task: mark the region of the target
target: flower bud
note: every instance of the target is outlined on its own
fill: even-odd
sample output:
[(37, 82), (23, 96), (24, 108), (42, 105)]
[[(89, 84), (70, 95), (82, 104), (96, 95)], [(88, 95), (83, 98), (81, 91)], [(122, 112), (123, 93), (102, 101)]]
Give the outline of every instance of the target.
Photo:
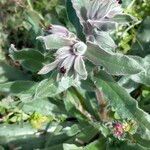
[(74, 44), (73, 49), (73, 53), (76, 55), (83, 55), (85, 53), (87, 49), (87, 45), (82, 42), (77, 42), (79, 43)]
[(70, 36), (69, 35), (69, 31), (64, 27), (59, 25), (50, 25), (46, 31), (51, 34), (55, 34), (59, 36), (66, 37)]
[(113, 126), (113, 132), (115, 136), (119, 138), (123, 136), (124, 132), (123, 125), (121, 123), (117, 122), (118, 123), (114, 123)]

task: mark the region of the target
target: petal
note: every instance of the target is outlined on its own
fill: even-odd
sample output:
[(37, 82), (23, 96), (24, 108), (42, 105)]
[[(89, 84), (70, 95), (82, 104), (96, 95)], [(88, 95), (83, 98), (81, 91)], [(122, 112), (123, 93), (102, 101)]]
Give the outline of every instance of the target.
[(95, 35), (95, 39), (97, 44), (103, 49), (109, 51), (114, 51), (116, 48), (117, 47), (114, 41), (111, 37), (108, 32), (107, 32), (99, 31), (101, 32), (96, 32)]
[(68, 37), (69, 35), (69, 30), (68, 32), (67, 28), (64, 27), (59, 25), (52, 25), (51, 30), (50, 29), (51, 33), (59, 35), (64, 37)]
[(116, 25), (116, 22), (112, 20), (104, 19), (100, 19), (102, 20), (93, 20), (95, 21), (91, 20), (88, 20), (89, 23), (94, 27), (98, 28), (99, 30), (106, 31), (110, 30), (115, 29)]
[(99, 1), (98, 0), (95, 0), (90, 2), (91, 3), (90, 7), (91, 6), (88, 11), (88, 14), (87, 15), (89, 19), (93, 19), (96, 15), (97, 12), (99, 8)]
[(61, 60), (66, 58), (67, 57), (71, 55), (70, 48), (71, 47), (65, 47), (58, 49), (55, 55), (57, 57), (55, 58)]
[(98, 4), (100, 5), (97, 15), (97, 19), (99, 19), (103, 18), (108, 14), (111, 9), (111, 6), (112, 2), (107, 0), (104, 1), (100, 3), (102, 4)]
[(106, 17), (111, 18), (118, 14), (121, 14), (123, 11), (120, 4), (117, 4), (119, 3), (115, 1), (112, 5), (111, 11), (106, 15), (108, 16)]
[(59, 62), (59, 60), (58, 62), (57, 60), (53, 62), (44, 66), (38, 73), (39, 74), (46, 74), (50, 72), (51, 71), (56, 68)]
[(70, 51), (70, 46), (67, 46), (60, 48), (56, 51), (55, 55), (57, 56), (62, 55), (65, 53), (69, 53)]
[(71, 55), (69, 56), (65, 59), (64, 60), (61, 64), (60, 68), (64, 67), (68, 73), (69, 71), (73, 65), (74, 61), (76, 56), (75, 55)]
[(71, 54), (70, 53), (66, 53), (61, 55), (60, 55), (55, 58), (59, 60), (60, 60), (60, 61), (70, 56)]
[(87, 76), (87, 72), (85, 66), (85, 64), (83, 60), (82, 56), (77, 56), (79, 57), (76, 57), (74, 65), (74, 68), (77, 73), (81, 79), (86, 80)]

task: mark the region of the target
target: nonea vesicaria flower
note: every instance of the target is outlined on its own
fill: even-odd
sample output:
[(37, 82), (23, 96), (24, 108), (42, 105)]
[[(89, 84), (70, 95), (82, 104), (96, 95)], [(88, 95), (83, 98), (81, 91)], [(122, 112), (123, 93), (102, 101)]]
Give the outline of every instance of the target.
[(59, 72), (59, 76), (65, 76), (70, 75), (68, 76), (73, 76), (74, 78), (83, 79), (85, 80), (87, 77), (87, 72), (85, 68), (84, 60), (83, 59), (83, 55), (85, 52), (87, 48), (87, 46), (82, 42), (78, 42), (70, 46), (65, 46), (61, 48), (59, 48), (56, 52), (55, 57), (56, 57), (54, 62), (51, 63), (44, 66), (38, 73), (39, 74), (46, 74), (56, 68), (57, 68), (58, 72)]
[(68, 29), (60, 25), (50, 25), (44, 30), (49, 34), (51, 34), (59, 36), (66, 38), (75, 38), (76, 37), (74, 33), (73, 35), (73, 33), (68, 31)]
[(59, 77), (65, 76), (69, 76), (73, 77), (77, 79), (84, 79), (84, 81), (87, 77), (87, 72), (85, 66), (84, 59), (83, 61), (83, 56), (86, 51), (87, 47), (84, 43), (78, 40), (77, 39), (75, 35), (67, 30), (66, 28), (58, 25), (52, 25), (45, 31), (49, 33), (49, 35), (45, 36), (40, 36), (36, 38), (39, 39), (43, 41), (45, 45), (46, 49), (57, 49), (56, 53), (55, 54), (55, 61), (51, 63), (44, 66), (38, 73), (39, 74), (46, 74), (53, 70), (53, 69), (57, 68)]
[(113, 132), (114, 136), (115, 136), (119, 138), (123, 136), (124, 132), (123, 125), (121, 123), (117, 122), (113, 124)]
[(115, 15), (123, 13), (122, 12), (122, 11), (121, 7), (119, 3), (119, 1), (115, 0), (91, 0), (90, 2), (90, 6), (87, 13), (87, 19), (88, 19), (87, 21), (93, 26), (97, 27), (98, 28), (102, 28), (100, 27), (104, 24), (111, 23), (111, 24), (116, 23), (110, 18), (113, 18)]

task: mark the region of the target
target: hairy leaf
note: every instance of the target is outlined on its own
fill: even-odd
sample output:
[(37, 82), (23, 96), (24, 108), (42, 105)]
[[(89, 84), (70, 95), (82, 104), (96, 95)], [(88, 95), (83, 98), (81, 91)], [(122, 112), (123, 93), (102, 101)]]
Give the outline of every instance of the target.
[(129, 56), (117, 53), (109, 53), (101, 49), (100, 47), (89, 42), (87, 43), (88, 47), (87, 51), (85, 55), (88, 59), (94, 63), (94, 64), (104, 66), (105, 68), (108, 72), (109, 73), (113, 75), (125, 75), (136, 74), (142, 71), (143, 69), (142, 67), (136, 60)]

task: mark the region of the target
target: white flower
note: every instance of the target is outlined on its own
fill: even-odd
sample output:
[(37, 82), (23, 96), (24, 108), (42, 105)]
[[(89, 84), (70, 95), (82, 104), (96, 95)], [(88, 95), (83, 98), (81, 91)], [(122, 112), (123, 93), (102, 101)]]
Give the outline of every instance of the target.
[(70, 46), (65, 46), (61, 48), (58, 49), (55, 55), (56, 58), (54, 62), (51, 63), (44, 66), (38, 73), (39, 74), (46, 74), (56, 68), (57, 68), (58, 72), (59, 72), (59, 76), (73, 76), (75, 78), (84, 79), (84, 81), (87, 77), (87, 72), (85, 66), (84, 59), (83, 61), (83, 56), (86, 51), (87, 47), (83, 42), (78, 42)]
[(109, 23), (113, 24), (116, 23), (112, 21), (111, 18), (113, 18), (115, 15), (123, 13), (122, 12), (122, 10), (120, 5), (118, 1), (116, 0), (94, 0), (90, 1), (90, 8), (88, 9), (87, 16), (88, 20), (87, 20), (91, 25), (96, 27), (99, 28), (104, 24)]

